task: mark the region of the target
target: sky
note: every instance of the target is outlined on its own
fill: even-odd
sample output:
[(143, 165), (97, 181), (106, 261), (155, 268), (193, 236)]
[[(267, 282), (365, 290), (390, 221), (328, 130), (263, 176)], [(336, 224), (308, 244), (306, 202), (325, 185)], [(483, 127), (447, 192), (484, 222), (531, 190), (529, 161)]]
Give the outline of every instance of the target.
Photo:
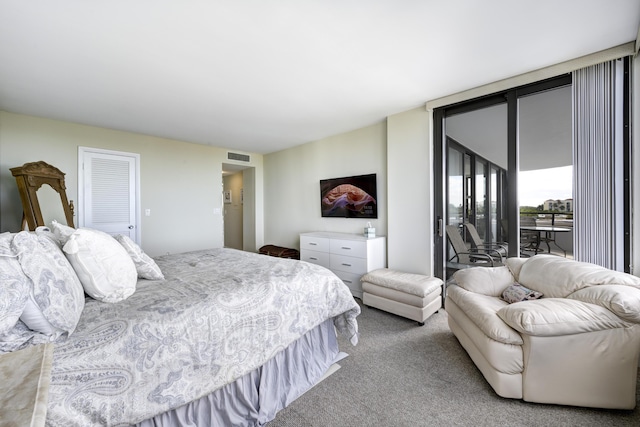
[(529, 171), (521, 171), (519, 174), (519, 202), (520, 206), (537, 206), (542, 204), (546, 199), (559, 199), (561, 200), (573, 198), (572, 193), (572, 166), (566, 166), (564, 167), (552, 168)]

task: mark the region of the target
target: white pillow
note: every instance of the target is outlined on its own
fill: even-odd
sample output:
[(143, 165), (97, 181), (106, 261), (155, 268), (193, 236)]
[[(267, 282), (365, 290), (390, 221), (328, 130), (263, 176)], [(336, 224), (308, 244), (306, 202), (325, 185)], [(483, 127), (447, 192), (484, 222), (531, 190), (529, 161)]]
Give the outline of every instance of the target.
[(76, 328), (84, 307), (85, 298), (82, 286), (72, 267), (58, 246), (47, 237), (24, 231), (15, 235), (11, 244), (12, 248), (17, 255), (22, 270), (27, 278), (30, 292), (20, 319), (32, 330), (39, 332), (48, 336), (53, 340), (64, 334), (71, 334)]
[(49, 228), (45, 226), (38, 226), (35, 231), (36, 235), (49, 238), (52, 241), (61, 249), (63, 245), (63, 244), (58, 236)]
[(164, 276), (156, 262), (146, 254), (142, 250), (132, 239), (125, 235), (117, 234), (114, 237), (124, 248), (135, 264), (138, 275), (140, 278), (152, 280), (164, 280)]
[[(95, 299), (105, 302), (113, 303), (124, 300), (133, 294), (136, 290), (137, 274), (136, 268), (131, 258), (126, 251), (111, 235), (98, 230), (81, 228), (74, 231), (64, 245), (63, 249), (80, 280), (86, 293)], [(53, 224), (54, 232), (60, 225)]]
[[(67, 242), (69, 237), (77, 230), (73, 228), (66, 225), (61, 224), (54, 220), (53, 219), (52, 224), (53, 233), (55, 238), (59, 243), (61, 247)], [(36, 229), (37, 234), (39, 229)]]

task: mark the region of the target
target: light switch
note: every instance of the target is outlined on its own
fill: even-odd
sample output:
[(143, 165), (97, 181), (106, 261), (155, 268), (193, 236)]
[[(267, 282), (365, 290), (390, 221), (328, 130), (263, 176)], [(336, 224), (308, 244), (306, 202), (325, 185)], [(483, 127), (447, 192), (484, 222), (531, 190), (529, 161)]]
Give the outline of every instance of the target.
[(151, 209), (145, 209), (145, 216), (151, 216)]

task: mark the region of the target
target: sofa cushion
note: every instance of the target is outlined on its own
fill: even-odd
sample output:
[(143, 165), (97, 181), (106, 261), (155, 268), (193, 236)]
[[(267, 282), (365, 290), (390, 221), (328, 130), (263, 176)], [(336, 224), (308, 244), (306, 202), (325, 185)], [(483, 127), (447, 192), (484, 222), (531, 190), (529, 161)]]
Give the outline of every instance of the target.
[(522, 345), (523, 341), (520, 335), (497, 316), (496, 312), (509, 304), (499, 298), (470, 292), (456, 285), (449, 285), (447, 288), (447, 297), (451, 299), (467, 316), (486, 336), (494, 340), (505, 344)]
[(562, 298), (546, 298), (538, 300), (520, 302), (508, 305), (498, 310), (497, 315), (514, 329), (521, 333), (538, 336), (560, 336), (604, 330), (630, 326), (631, 324), (626, 322), (604, 307), (580, 301)]
[(601, 285), (597, 286), (590, 286), (579, 290), (566, 297), (569, 298), (598, 305), (608, 309), (624, 319), (636, 323), (640, 323), (640, 290), (634, 287), (621, 285)]
[(549, 298), (563, 298), (583, 287), (605, 284), (616, 284), (640, 287), (640, 278), (628, 274), (607, 269), (598, 265), (576, 261), (552, 255), (536, 255), (525, 262), (522, 266), (519, 276), (519, 283), (529, 288), (540, 292)]
[(488, 296), (499, 297), (506, 288), (515, 282), (515, 280), (509, 269), (503, 265), (499, 267), (475, 267), (456, 271), (453, 276), (456, 284), (468, 291)]
[(505, 264), (510, 271), (514, 278), (516, 282), (519, 281), (519, 277), (520, 271), (523, 265), (529, 258), (510, 257), (505, 260)]

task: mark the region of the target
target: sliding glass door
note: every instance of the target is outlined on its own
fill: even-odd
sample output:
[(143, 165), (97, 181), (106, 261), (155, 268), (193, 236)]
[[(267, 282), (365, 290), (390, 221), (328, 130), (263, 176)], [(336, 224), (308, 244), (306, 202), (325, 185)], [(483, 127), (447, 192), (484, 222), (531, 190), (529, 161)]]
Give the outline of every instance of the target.
[[(434, 138), (437, 142), (434, 153), (436, 159), (435, 166), (435, 217), (443, 220), (438, 224), (436, 236), (436, 274), (443, 278), (447, 261), (451, 258), (451, 248), (447, 243), (443, 224), (460, 226), (465, 223), (473, 224), (485, 243), (507, 243), (509, 256), (520, 256), (520, 201), (527, 193), (519, 190), (519, 175), (523, 164), (524, 170), (537, 169), (543, 170), (555, 167), (558, 162), (566, 166), (566, 147), (557, 145), (548, 133), (520, 133), (530, 125), (539, 130), (553, 131), (548, 118), (540, 123), (540, 115), (531, 114), (530, 106), (538, 105), (534, 95), (571, 85), (571, 76), (567, 75), (464, 103), (438, 109), (434, 113)], [(535, 208), (544, 208), (544, 202), (548, 199), (557, 199), (565, 202), (565, 208), (571, 205), (570, 195), (550, 193), (535, 204)], [(570, 113), (566, 125), (571, 126)], [(520, 139), (527, 144), (520, 147)]]

